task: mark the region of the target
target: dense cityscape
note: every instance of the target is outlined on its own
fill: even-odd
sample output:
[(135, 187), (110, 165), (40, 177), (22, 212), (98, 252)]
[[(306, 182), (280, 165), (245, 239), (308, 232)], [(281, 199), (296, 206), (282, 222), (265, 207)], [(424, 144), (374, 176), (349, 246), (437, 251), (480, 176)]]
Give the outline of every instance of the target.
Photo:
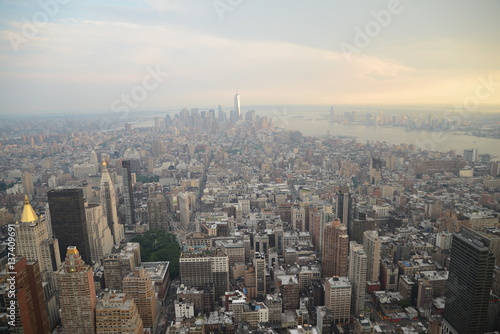
[[(327, 334), (334, 333), (468, 333), (492, 333), (500, 331), (500, 158), (493, 152), (478, 151), (472, 142), (467, 150), (436, 151), (394, 137), (394, 142), (362, 141), (330, 131), (327, 135), (309, 136), (288, 127), (281, 114), (261, 114), (242, 105), (238, 93), (231, 108), (189, 108), (170, 113), (116, 115), (115, 119), (89, 116), (23, 118), (7, 117), (0, 127), (0, 221), (3, 249), (1, 254), (0, 329), (2, 333), (152, 333), (156, 334), (251, 333)], [(409, 132), (420, 129), (465, 132), (478, 137), (499, 138), (498, 114), (491, 115), (491, 122), (469, 120), (466, 124), (443, 116), (401, 116), (350, 112), (338, 113), (328, 106), (321, 121), (336, 124), (405, 127)]]

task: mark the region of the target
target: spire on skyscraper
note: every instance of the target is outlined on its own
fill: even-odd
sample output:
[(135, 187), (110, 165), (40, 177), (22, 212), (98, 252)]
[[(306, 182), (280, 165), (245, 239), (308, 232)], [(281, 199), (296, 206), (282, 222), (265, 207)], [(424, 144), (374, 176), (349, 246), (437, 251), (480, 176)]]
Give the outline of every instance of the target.
[(38, 220), (38, 218), (35, 212), (30, 203), (27, 195), (25, 195), (24, 204), (23, 210), (21, 218), (21, 223), (26, 222), (33, 222), (37, 220)]

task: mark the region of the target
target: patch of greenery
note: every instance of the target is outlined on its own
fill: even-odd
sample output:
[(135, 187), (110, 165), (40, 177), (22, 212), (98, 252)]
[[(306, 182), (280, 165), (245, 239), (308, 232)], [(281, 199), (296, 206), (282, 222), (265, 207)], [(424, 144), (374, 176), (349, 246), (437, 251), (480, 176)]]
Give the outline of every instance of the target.
[(0, 181), (0, 192), (4, 191), (10, 188), (14, 185), (14, 183), (8, 184), (7, 185), (4, 181)]
[(136, 176), (136, 180), (137, 182), (146, 183), (159, 182), (160, 176)]
[(163, 231), (155, 230), (151, 230), (143, 234), (135, 236), (131, 241), (140, 243), (141, 249), (141, 261), (146, 262), (169, 261), (170, 263), (169, 267), (171, 280), (179, 276), (179, 269), (180, 247), (177, 241), (176, 235)]

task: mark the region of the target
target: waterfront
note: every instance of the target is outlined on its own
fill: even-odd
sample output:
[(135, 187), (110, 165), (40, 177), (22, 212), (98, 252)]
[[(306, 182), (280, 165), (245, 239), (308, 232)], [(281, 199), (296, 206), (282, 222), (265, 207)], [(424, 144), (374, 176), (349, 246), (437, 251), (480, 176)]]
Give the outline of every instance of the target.
[[(446, 152), (452, 150), (461, 155), (465, 149), (477, 148), (479, 154), (488, 153), (500, 160), (500, 139), (473, 136), (462, 132), (445, 131), (415, 130), (407, 131), (404, 126), (394, 126), (390, 125), (376, 126), (353, 124), (332, 123), (328, 121), (329, 114), (324, 108), (322, 111), (285, 108), (281, 110), (269, 110), (261, 112), (257, 112), (272, 118), (275, 125), (292, 130), (297, 130), (307, 136), (327, 136), (325, 135), (355, 137), (361, 142), (373, 141), (386, 142), (393, 144), (413, 144), (420, 148)], [(400, 110), (398, 114), (419, 112), (414, 110)], [(369, 109), (365, 111), (374, 113), (378, 111)], [(422, 111), (422, 118), (428, 114)]]

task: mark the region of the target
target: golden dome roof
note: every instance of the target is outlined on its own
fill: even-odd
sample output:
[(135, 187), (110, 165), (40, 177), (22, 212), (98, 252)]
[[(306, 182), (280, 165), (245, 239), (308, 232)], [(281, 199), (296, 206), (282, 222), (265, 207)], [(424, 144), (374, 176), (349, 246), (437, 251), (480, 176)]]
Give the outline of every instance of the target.
[(30, 222), (30, 223), (35, 221), (39, 219), (38, 218), (35, 212), (30, 203), (27, 195), (25, 195), (23, 211), (22, 213), (21, 220), (22, 223), (26, 222)]

